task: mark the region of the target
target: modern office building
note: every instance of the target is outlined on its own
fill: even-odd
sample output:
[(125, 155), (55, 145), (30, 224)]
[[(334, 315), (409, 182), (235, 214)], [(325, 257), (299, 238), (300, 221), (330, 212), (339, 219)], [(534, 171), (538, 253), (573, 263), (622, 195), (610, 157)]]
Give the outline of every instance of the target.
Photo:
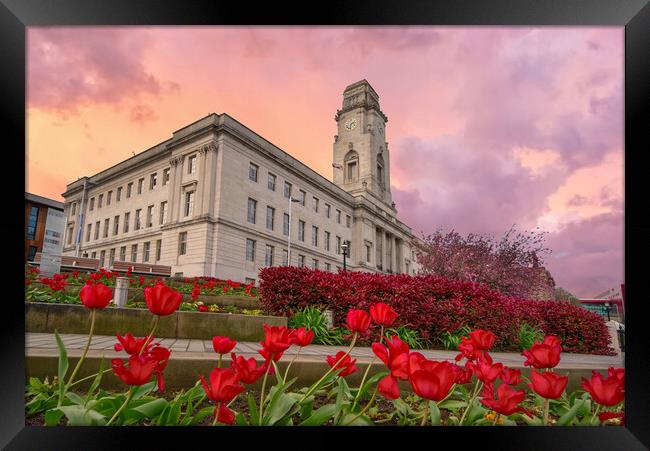
[(289, 264), (334, 271), (343, 267), (343, 250), (349, 241), (347, 270), (413, 274), (417, 268), (414, 238), (410, 228), (398, 220), (390, 189), (390, 153), (385, 137), (386, 117), (380, 108), (378, 95), (365, 79), (347, 87), (343, 94), (343, 106), (335, 113), (338, 130), (333, 147), (333, 183), (227, 114), (211, 114), (174, 132), (171, 138), (95, 175), (82, 178), (68, 185), (64, 195), (67, 218), (64, 254), (98, 258), (108, 268), (115, 260), (171, 265), (173, 275), (194, 276), (202, 275), (244, 281), (257, 280), (259, 268)]
[[(26, 226), (25, 255), (26, 261), (32, 261), (36, 253), (42, 251), (43, 246), (48, 209), (53, 209), (64, 212), (64, 203), (26, 192), (25, 195), (25, 222)], [(63, 234), (63, 230), (57, 232)]]

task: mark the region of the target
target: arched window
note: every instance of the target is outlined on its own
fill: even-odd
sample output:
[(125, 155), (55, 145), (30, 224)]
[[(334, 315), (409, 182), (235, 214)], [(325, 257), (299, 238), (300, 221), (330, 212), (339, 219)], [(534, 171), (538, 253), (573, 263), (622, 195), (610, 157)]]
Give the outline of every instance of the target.
[(384, 161), (381, 153), (380, 153), (377, 158), (377, 177), (379, 186), (382, 190), (385, 189), (384, 170)]
[(355, 150), (350, 150), (346, 155), (344, 159), (345, 181), (348, 182), (352, 182), (358, 180), (359, 162), (358, 154)]

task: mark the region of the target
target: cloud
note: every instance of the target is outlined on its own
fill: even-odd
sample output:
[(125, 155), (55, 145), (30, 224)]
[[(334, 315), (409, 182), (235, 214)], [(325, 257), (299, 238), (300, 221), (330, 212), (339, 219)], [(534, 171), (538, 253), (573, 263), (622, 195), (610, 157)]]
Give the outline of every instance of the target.
[(154, 110), (150, 106), (143, 104), (138, 104), (133, 107), (130, 112), (130, 117), (131, 121), (135, 122), (141, 125), (158, 119), (158, 117)]

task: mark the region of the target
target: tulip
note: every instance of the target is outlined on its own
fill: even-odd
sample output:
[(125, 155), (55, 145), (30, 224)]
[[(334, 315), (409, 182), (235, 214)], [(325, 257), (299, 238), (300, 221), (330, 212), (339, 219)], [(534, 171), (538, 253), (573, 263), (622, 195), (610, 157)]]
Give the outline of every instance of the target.
[(400, 392), (398, 384), (398, 380), (391, 373), (380, 380), (377, 387), (377, 391), (388, 400), (394, 400), (400, 398)]
[(407, 380), (409, 376), (409, 346), (396, 336), (391, 338), (386, 339), (386, 345), (379, 343), (372, 343), (371, 348), (373, 352), (389, 369), (392, 376), (403, 380)]
[(292, 344), (296, 344), (300, 347), (304, 347), (309, 345), (313, 340), (315, 336), (314, 330), (309, 329), (308, 331), (305, 327), (301, 327), (298, 329), (291, 330), (290, 335), (290, 340)]
[(353, 310), (349, 310), (346, 319), (346, 326), (350, 331), (362, 334), (367, 330), (370, 324), (370, 317), (366, 311), (355, 309), (351, 309)]
[(485, 384), (492, 384), (502, 373), (503, 367), (504, 367), (502, 363), (493, 364), (490, 355), (485, 353), (475, 362), (469, 362), (468, 366), (478, 378), (481, 381)]
[(601, 412), (598, 416), (601, 423), (612, 419), (620, 419), (621, 423), (621, 425), (625, 425), (624, 412)]
[(609, 372), (610, 376), (606, 378), (596, 371), (592, 371), (592, 376), (590, 380), (584, 378), (581, 387), (585, 389), (591, 396), (594, 401), (601, 405), (610, 407), (618, 404), (623, 401), (625, 396), (624, 385), (624, 380), (619, 378), (617, 374), (613, 372)]
[(238, 341), (232, 340), (228, 337), (222, 336), (212, 336), (212, 340), (214, 351), (219, 354), (226, 354), (232, 351)]
[(262, 344), (266, 351), (274, 354), (283, 352), (292, 345), (288, 328), (284, 326), (274, 326), (272, 327), (265, 324), (263, 325), (265, 332), (265, 340)]
[(239, 379), (236, 372), (230, 368), (214, 368), (210, 375), (210, 383), (208, 383), (201, 374), (200, 380), (209, 399), (216, 402), (229, 402), (245, 389), (239, 382)]
[[(348, 375), (352, 374), (358, 370), (355, 365), (356, 359), (351, 359), (350, 355), (343, 351), (340, 351), (334, 356), (327, 355), (326, 358), (327, 362), (331, 368), (338, 369), (344, 369), (339, 374), (339, 376), (344, 377)], [(343, 358), (344, 354), (346, 356)]]
[(85, 307), (92, 309), (104, 309), (109, 303), (113, 296), (112, 290), (102, 283), (98, 283), (95, 285), (85, 285), (80, 291), (79, 295)]
[(165, 384), (164, 383), (163, 372), (168, 362), (171, 352), (167, 348), (157, 345), (147, 352), (146, 356), (156, 362), (156, 365), (154, 369), (154, 374), (156, 375), (158, 388), (160, 392), (164, 391)]
[(182, 294), (170, 288), (163, 284), (158, 284), (153, 287), (146, 287), (144, 290), (145, 298), (147, 306), (152, 313), (159, 316), (166, 316), (171, 314), (178, 310), (182, 301)]
[(475, 348), (486, 351), (490, 349), (493, 345), (497, 337), (492, 332), (479, 329), (470, 332), (469, 336), (472, 343)]
[[(116, 336), (119, 342), (114, 345), (114, 350), (119, 351), (123, 350), (131, 355), (135, 355), (140, 354), (144, 345), (147, 340), (147, 337), (145, 337), (138, 339), (134, 337), (131, 333), (126, 333), (123, 337), (117, 334)], [(147, 345), (147, 351), (150, 346), (151, 345)]]
[(372, 320), (377, 324), (381, 326), (390, 327), (394, 322), (398, 315), (391, 307), (384, 303), (378, 303), (372, 305), (369, 310)]
[(266, 365), (257, 366), (257, 362), (253, 357), (246, 359), (242, 356), (237, 356), (234, 352), (231, 355), (231, 367), (237, 374), (239, 380), (247, 384), (253, 384), (264, 374), (267, 368)]
[(112, 369), (115, 375), (121, 379), (126, 384), (130, 386), (140, 386), (148, 382), (157, 364), (155, 360), (147, 356), (132, 355), (128, 361), (128, 368), (124, 366), (124, 362), (120, 359), (112, 359)]
[(568, 382), (568, 376), (561, 376), (551, 371), (541, 372), (537, 372), (533, 367), (531, 370), (531, 384), (528, 386), (539, 395), (544, 398), (549, 399), (558, 399), (562, 394)]
[(521, 412), (525, 410), (518, 404), (522, 402), (526, 395), (524, 390), (518, 391), (506, 384), (501, 384), (497, 390), (498, 399), (494, 398), (492, 390), (490, 390), (489, 396), (481, 399), (481, 403), (500, 414), (508, 416), (516, 412)]
[(466, 384), (471, 383), (473, 374), (471, 368), (472, 367), (462, 367), (454, 364), (454, 368), (456, 372), (456, 384), (462, 385)]
[(221, 403), (215, 408), (214, 415), (217, 422), (224, 424), (232, 425), (235, 421), (235, 417), (234, 412), (230, 409), (229, 409), (225, 404)]
[(609, 377), (615, 377), (619, 379), (623, 384), (624, 382), (625, 372), (625, 368), (619, 368), (609, 367), (608, 369), (608, 373)]
[(521, 370), (509, 368), (504, 366), (501, 373), (500, 377), (503, 381), (505, 383), (513, 386), (519, 384), (521, 380)]
[(528, 358), (523, 364), (527, 366), (532, 366), (539, 369), (544, 368), (554, 368), (559, 362), (562, 349), (558, 337), (551, 336), (547, 336), (542, 343), (534, 343), (529, 350), (524, 350), (522, 355)]
[(471, 339), (466, 337), (462, 337), (457, 349), (461, 352), (455, 357), (456, 362), (460, 360), (464, 357), (468, 360), (472, 361), (480, 358), (483, 353), (483, 351), (477, 348)]
[(451, 363), (445, 361), (441, 362), (434, 362), (428, 361), (435, 365), (426, 365), (421, 369), (417, 370), (411, 374), (410, 379), (411, 386), (416, 394), (422, 398), (439, 402), (446, 398), (455, 382), (456, 374)]

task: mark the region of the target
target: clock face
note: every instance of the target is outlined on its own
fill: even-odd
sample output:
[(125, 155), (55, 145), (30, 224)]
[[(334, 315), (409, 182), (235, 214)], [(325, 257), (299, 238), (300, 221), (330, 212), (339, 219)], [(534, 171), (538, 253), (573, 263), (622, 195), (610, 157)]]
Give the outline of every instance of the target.
[(345, 128), (348, 130), (352, 130), (357, 127), (357, 122), (356, 118), (355, 118), (348, 120), (345, 124)]

